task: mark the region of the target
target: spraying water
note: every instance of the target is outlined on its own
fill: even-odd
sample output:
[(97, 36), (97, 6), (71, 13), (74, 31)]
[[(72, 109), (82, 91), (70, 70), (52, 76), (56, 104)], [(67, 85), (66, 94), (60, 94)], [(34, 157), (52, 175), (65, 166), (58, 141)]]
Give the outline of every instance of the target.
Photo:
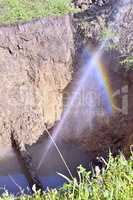
[[(112, 113), (112, 104), (109, 93), (105, 85), (105, 82), (103, 77), (100, 71), (99, 62), (100, 59), (103, 53), (104, 48), (107, 46), (108, 40), (111, 38), (105, 38), (98, 50), (91, 56), (91, 58), (88, 56), (87, 62), (85, 64), (82, 71), (80, 80), (78, 80), (78, 83), (74, 89), (72, 96), (68, 99), (65, 109), (60, 122), (57, 125), (52, 134), (52, 141), (51, 139), (49, 140), (44, 153), (38, 165), (38, 169), (40, 168), (49, 151), (55, 142), (59, 136), (61, 134), (65, 135), (65, 127), (69, 126), (70, 122), (75, 123), (79, 133), (81, 133), (85, 127), (89, 125), (89, 127), (92, 128), (93, 122), (93, 120), (96, 115), (95, 110), (97, 113), (98, 109), (97, 102), (95, 99), (93, 94), (89, 95), (88, 99), (87, 100), (87, 105), (83, 105), (83, 114), (86, 109), (87, 113), (82, 118), (82, 116), (80, 108), (82, 107), (78, 106), (77, 105), (77, 100), (80, 95), (81, 95), (81, 91), (85, 88), (85, 92), (89, 87), (89, 91), (92, 88), (96, 88), (96, 92), (98, 93), (102, 93), (102, 97), (103, 105), (108, 113)], [(133, 2), (131, 1), (133, 0), (123, 0), (117, 9), (118, 14), (119, 12), (120, 7), (121, 9), (121, 5), (125, 5)], [(74, 116), (74, 112), (73, 114), (75, 108), (78, 109), (78, 113), (76, 113), (76, 117), (70, 117), (71, 115)], [(119, 20), (119, 14), (115, 22), (116, 24)], [(74, 131), (77, 135), (77, 132), (75, 128)], [(74, 118), (75, 122), (71, 121), (71, 119), (73, 120)], [(78, 125), (81, 120), (81, 122), (79, 126)]]
[[(63, 127), (69, 116), (69, 115), (73, 109), (73, 105), (74, 106), (78, 96), (80, 93), (82, 89), (86, 83), (88, 79), (89, 76), (90, 78), (90, 74), (93, 74), (97, 67), (97, 62), (100, 58), (102, 54), (104, 47), (106, 46), (107, 40), (105, 40), (97, 51), (92, 57), (90, 61), (89, 59), (88, 61), (84, 67), (85, 70), (81, 76), (81, 78), (78, 83), (78, 86), (75, 91), (72, 97), (71, 96), (67, 103), (66, 110), (65, 110), (61, 120), (60, 122), (55, 129), (53, 133), (53, 140), (55, 141), (59, 133), (60, 134), (62, 131)], [(38, 166), (38, 170), (41, 166), (43, 161), (47, 155), (53, 143), (51, 139), (48, 143), (47, 147), (43, 156), (40, 161), (40, 162)], [(90, 109), (90, 113), (91, 117), (89, 119), (91, 124), (91, 122), (93, 113)], [(90, 96), (90, 102), (87, 102), (91, 104), (92, 96)]]

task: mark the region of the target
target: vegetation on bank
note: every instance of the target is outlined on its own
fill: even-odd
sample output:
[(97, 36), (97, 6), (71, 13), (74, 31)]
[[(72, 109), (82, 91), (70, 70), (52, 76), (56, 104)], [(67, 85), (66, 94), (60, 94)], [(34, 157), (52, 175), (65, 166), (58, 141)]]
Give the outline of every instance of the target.
[(58, 190), (56, 189), (52, 190), (48, 190), (48, 192), (44, 192), (42, 195), (41, 192), (35, 190), (35, 186), (33, 189), (35, 193), (33, 196), (22, 195), (22, 196), (16, 198), (7, 194), (7, 193), (0, 198), (0, 200), (14, 200), (12, 199), (21, 200), (132, 200), (133, 198), (133, 153), (129, 160), (126, 160), (122, 154), (118, 156), (114, 158), (113, 158), (110, 154), (108, 164), (107, 162), (103, 160), (105, 166), (106, 167), (101, 170), (102, 171), (96, 170), (96, 172), (89, 172), (84, 169), (85, 168), (79, 167), (78, 170), (79, 180), (78, 182), (76, 178), (70, 179), (66, 178), (68, 182), (68, 183)]
[(0, 0), (0, 24), (5, 24), (28, 21), (29, 20), (46, 16), (53, 15), (59, 15), (64, 14), (69, 12), (73, 12), (73, 10), (71, 6), (71, 0)]

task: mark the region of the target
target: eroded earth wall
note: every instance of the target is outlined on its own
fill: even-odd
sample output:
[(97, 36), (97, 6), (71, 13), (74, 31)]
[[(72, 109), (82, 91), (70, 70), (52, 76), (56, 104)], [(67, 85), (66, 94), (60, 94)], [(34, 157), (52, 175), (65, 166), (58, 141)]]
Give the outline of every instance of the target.
[(74, 50), (73, 37), (70, 19), (69, 15), (62, 17), (53, 17), (18, 25), (3, 27), (0, 28), (0, 145), (10, 144), (10, 137), (12, 132), (22, 144), (32, 144), (36, 142), (44, 130), (45, 125), (50, 128), (54, 125), (55, 121), (59, 120), (61, 114), (63, 109), (63, 91), (72, 78), (72, 58)]

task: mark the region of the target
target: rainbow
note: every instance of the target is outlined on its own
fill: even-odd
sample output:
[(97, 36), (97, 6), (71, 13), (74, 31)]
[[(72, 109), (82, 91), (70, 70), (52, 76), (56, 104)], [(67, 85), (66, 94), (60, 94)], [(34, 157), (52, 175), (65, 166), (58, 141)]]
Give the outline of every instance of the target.
[(100, 61), (98, 61), (97, 64), (97, 69), (99, 73), (100, 76), (99, 76), (101, 80), (104, 87), (105, 93), (106, 91), (106, 96), (108, 100), (108, 103), (110, 107), (111, 112), (115, 111), (113, 109), (114, 106), (112, 105), (115, 105), (115, 101), (113, 97), (113, 90), (111, 82), (109, 77), (109, 73), (106, 66)]

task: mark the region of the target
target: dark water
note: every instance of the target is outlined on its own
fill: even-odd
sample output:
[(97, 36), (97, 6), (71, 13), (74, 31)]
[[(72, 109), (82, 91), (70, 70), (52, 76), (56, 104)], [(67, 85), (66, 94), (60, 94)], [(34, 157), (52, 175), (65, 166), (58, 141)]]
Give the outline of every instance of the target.
[[(15, 154), (12, 149), (0, 149), (0, 182), (0, 194), (1, 194), (6, 191), (15, 195), (19, 195), (23, 192), (29, 194), (31, 193), (28, 181), (25, 176), (21, 167), (21, 163), (19, 163)], [(69, 175), (59, 155), (54, 147), (49, 151), (49, 152), (47, 157), (45, 159), (41, 166), (38, 170), (38, 175), (43, 186), (45, 191), (48, 187), (51, 188), (57, 188), (62, 186), (65, 182), (65, 180), (60, 176), (56, 173), (60, 173), (64, 175), (69, 176)], [(89, 167), (89, 163), (88, 156), (81, 148), (76, 146), (77, 145), (69, 144), (60, 144), (59, 147), (73, 175), (76, 176), (76, 171), (77, 167), (81, 164), (85, 167), (87, 168)], [(34, 165), (37, 167), (44, 152), (45, 141), (41, 143), (33, 146), (30, 151), (31, 151), (31, 157), (32, 155)]]

